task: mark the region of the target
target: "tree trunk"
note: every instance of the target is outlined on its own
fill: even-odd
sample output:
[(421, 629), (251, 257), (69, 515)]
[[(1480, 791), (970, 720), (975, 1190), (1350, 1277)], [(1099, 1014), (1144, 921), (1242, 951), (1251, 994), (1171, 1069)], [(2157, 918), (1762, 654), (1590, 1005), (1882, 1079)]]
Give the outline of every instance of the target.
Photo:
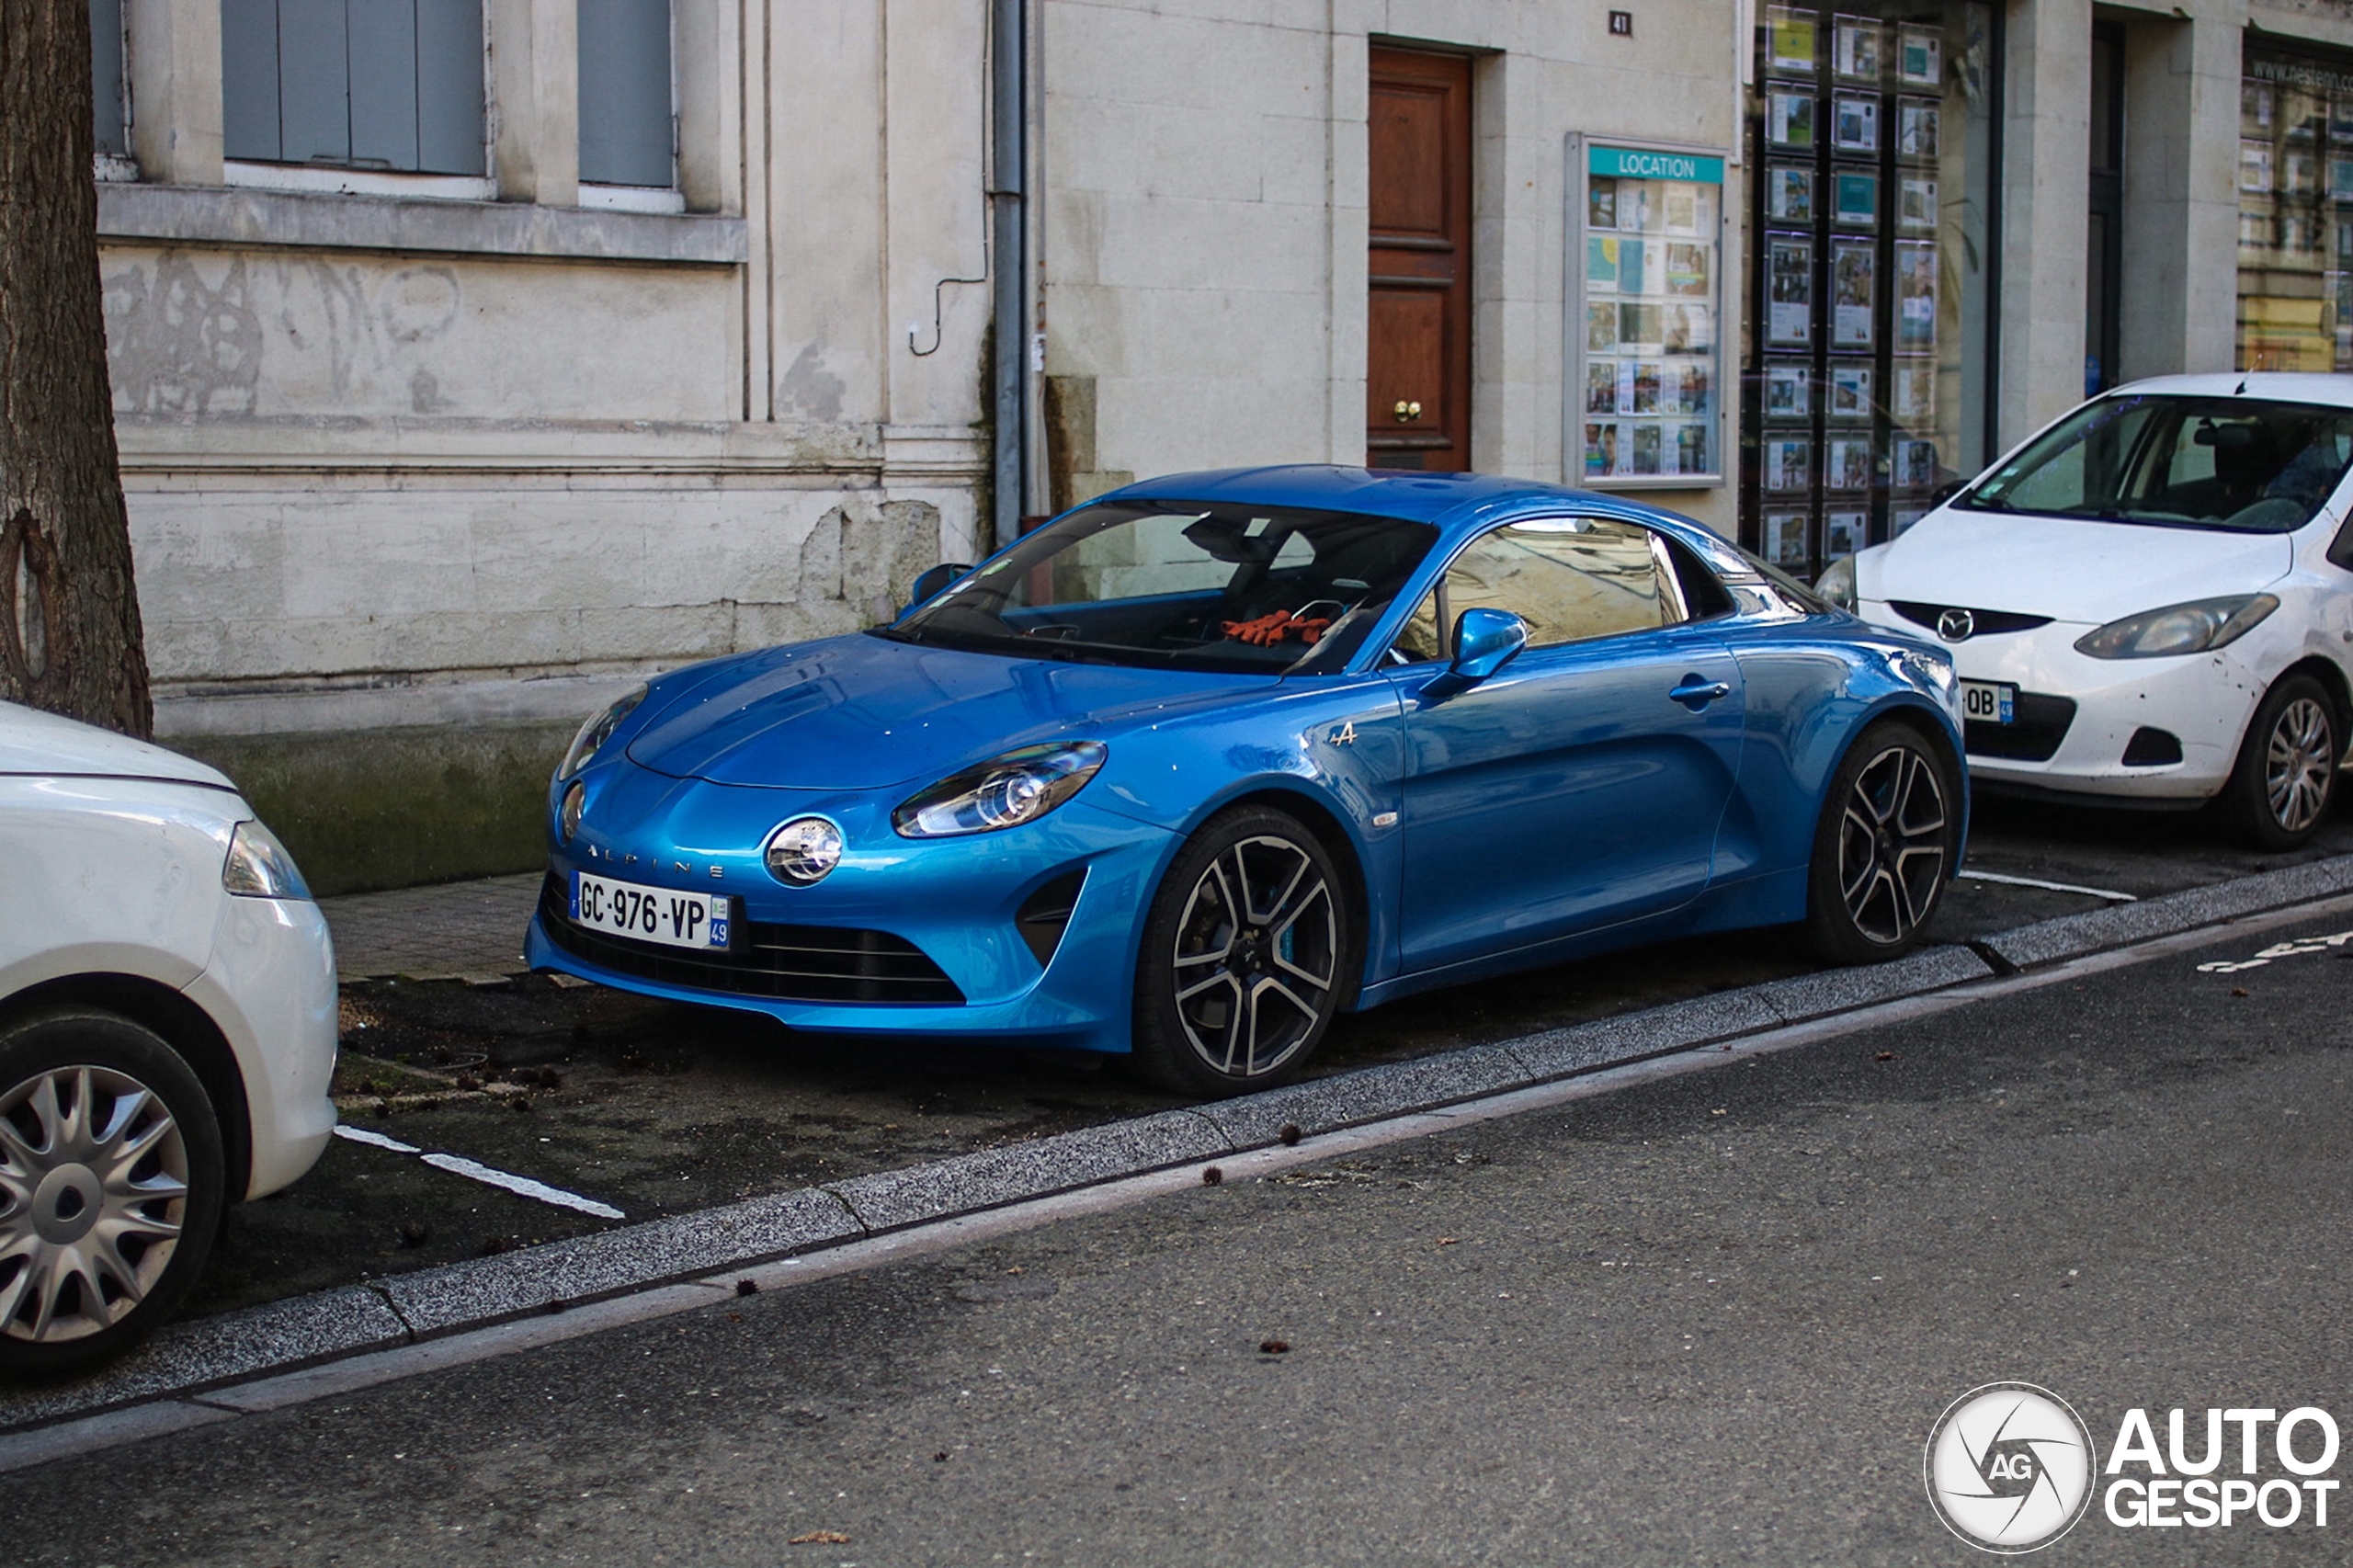
[(0, 0), (0, 696), (143, 738), (152, 733), (152, 704), (112, 417), (96, 232), (91, 31), (86, 0)]

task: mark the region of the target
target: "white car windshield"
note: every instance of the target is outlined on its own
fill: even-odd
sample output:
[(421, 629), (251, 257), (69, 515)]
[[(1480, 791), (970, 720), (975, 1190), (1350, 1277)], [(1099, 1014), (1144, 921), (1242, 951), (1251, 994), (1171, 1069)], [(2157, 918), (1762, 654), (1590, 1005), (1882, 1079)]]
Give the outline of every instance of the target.
[(2124, 394), (2090, 403), (2047, 433), (1953, 504), (1961, 510), (2017, 512), (2125, 523), (2271, 534), (2292, 532), (2313, 519), (2353, 462), (2353, 409), (2245, 398)]

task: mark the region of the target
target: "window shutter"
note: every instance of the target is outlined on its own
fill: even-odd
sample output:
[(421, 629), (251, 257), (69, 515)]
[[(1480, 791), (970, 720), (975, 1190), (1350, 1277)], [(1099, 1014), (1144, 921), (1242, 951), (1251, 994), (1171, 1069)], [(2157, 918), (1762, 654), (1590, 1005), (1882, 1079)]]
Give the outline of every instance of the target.
[(278, 0), (281, 160), (290, 163), (323, 162), (346, 165), (352, 154), (347, 6), (344, 0)]
[(585, 182), (667, 188), (675, 185), (670, 0), (578, 0), (579, 177)]
[(485, 173), (485, 45), (481, 0), (415, 0), (415, 96), (418, 158), (415, 166), (426, 172), (479, 176)]
[(349, 85), (349, 157), (354, 165), (411, 172), (418, 167), (418, 120), (416, 13), (409, 0), (362, 0), (346, 6), (347, 74)]
[(94, 108), (95, 153), (101, 154), (128, 155), (130, 151), (125, 109), (123, 73), (124, 61), (121, 0), (90, 0)]
[(277, 0), (222, 0), (223, 133), (225, 155), (232, 160), (277, 161), (281, 154)]

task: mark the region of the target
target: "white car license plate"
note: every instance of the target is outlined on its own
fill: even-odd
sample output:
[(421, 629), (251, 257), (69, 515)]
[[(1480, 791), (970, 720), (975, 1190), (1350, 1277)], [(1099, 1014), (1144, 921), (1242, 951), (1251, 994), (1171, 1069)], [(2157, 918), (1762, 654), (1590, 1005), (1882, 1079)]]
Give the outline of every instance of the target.
[(699, 949), (726, 949), (731, 946), (733, 900), (730, 895), (679, 892), (642, 886), (574, 871), (569, 911), (573, 921), (586, 928), (661, 945)]
[(1967, 720), (2001, 725), (2014, 723), (2014, 708), (2018, 688), (2015, 685), (1962, 680), (1960, 684), (1964, 716)]

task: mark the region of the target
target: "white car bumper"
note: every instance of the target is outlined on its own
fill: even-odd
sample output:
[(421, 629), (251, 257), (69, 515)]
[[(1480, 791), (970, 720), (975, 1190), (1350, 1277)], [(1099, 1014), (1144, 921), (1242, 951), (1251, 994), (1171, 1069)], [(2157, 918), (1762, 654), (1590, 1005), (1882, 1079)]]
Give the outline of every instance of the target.
[(328, 1142), (337, 1118), (330, 1096), (340, 1030), (335, 966), (326, 923), (317, 905), (307, 901), (225, 897), (210, 963), (185, 992), (222, 1029), (237, 1059), (247, 1099), (252, 1145), (251, 1169), (244, 1197), (257, 1198), (284, 1187), (311, 1169)]
[[(2238, 644), (2212, 653), (2154, 659), (2099, 660), (2076, 652), (2073, 643), (2093, 629), (2090, 625), (2055, 622), (2025, 631), (1984, 634), (1947, 647), (1961, 680), (2015, 685), (2020, 696), (2017, 722), (2006, 727), (1977, 722), (1967, 725), (1971, 776), (1986, 783), (2189, 804), (2218, 794), (2231, 775), (2242, 736), (2266, 687), (2259, 672), (2242, 659)], [(2143, 730), (2160, 732), (2177, 742), (2179, 761), (2126, 763), (2127, 749)], [(1921, 633), (1885, 605), (1865, 603), (1864, 615), (1877, 623)], [(2051, 698), (2074, 704), (2072, 715), (2056, 714)]]

